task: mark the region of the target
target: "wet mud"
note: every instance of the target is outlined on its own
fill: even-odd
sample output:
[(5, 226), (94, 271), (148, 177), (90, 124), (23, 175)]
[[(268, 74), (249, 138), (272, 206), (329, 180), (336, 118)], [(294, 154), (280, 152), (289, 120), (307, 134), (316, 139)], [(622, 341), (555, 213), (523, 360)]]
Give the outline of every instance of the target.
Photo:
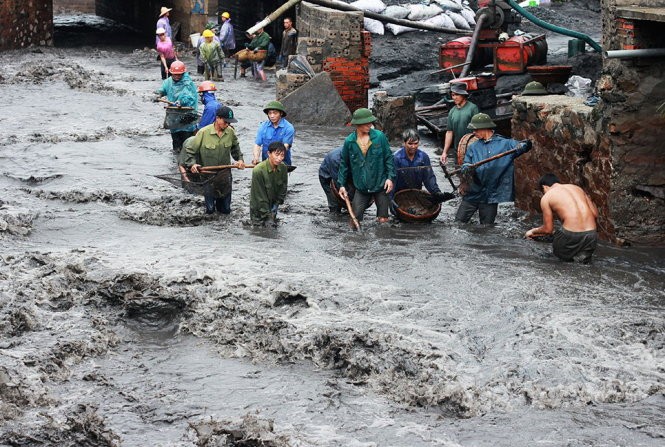
[[(398, 446), (626, 445), (659, 446), (665, 434), (664, 281), (663, 249), (600, 247), (593, 265), (583, 267), (557, 262), (549, 244), (526, 241), (521, 236), (535, 221), (509, 205), (501, 205), (496, 227), (453, 224), (458, 199), (446, 203), (432, 224), (375, 223), (371, 208), (360, 232), (350, 232), (346, 215), (330, 215), (316, 175), (324, 153), (339, 145), (350, 129), (298, 128), (288, 194), (277, 227), (256, 228), (248, 225), (250, 170), (234, 172), (232, 214), (204, 216), (202, 200), (154, 176), (176, 171), (169, 133), (161, 128), (164, 110), (150, 99), (159, 82), (159, 68), (150, 52), (131, 48), (53, 49), (38, 54), (54, 71), (47, 77), (33, 67), (35, 54), (28, 50), (0, 53), (4, 69), (0, 91), (7, 100), (0, 137), (0, 404), (0, 445), (339, 446)], [(273, 75), (267, 87), (229, 76), (217, 96), (234, 108), (241, 148), (248, 160), (263, 104), (274, 97)], [(440, 172), (435, 173), (443, 190), (452, 189)], [(431, 153), (436, 145), (425, 137), (422, 148)], [(35, 100), (46, 114), (35, 116)], [(103, 89), (88, 88), (98, 80)]]

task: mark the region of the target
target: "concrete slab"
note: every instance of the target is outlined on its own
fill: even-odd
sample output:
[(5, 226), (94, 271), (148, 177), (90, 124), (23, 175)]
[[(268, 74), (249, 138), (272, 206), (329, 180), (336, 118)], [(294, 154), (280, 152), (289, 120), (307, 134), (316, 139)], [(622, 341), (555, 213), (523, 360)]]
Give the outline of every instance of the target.
[(335, 88), (329, 74), (324, 71), (315, 76), (309, 81), (282, 99), (284, 105), (288, 113), (288, 120), (293, 123), (312, 124), (326, 126), (343, 126), (351, 120), (351, 113)]

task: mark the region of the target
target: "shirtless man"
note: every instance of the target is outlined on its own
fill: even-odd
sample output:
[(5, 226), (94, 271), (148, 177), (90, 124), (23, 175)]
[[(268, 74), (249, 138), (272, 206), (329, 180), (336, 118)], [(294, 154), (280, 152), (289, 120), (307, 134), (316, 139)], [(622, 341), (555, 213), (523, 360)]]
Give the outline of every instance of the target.
[[(547, 173), (538, 182), (544, 192), (540, 204), (543, 215), (543, 225), (525, 232), (525, 237), (529, 239), (554, 233), (553, 246), (553, 254), (563, 261), (577, 261), (583, 263), (589, 263), (597, 245), (596, 219), (598, 215), (598, 210), (589, 197), (580, 187), (570, 184), (562, 184), (554, 174)], [(562, 228), (554, 232), (554, 215), (558, 216), (562, 224)]]

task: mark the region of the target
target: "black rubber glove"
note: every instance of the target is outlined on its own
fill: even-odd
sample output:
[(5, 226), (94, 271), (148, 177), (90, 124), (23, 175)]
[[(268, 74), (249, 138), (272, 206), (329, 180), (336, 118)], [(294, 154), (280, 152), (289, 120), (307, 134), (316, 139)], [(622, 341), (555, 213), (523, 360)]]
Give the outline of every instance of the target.
[(531, 149), (533, 145), (531, 141), (527, 139), (521, 142), (521, 144), (525, 152), (527, 152)]
[(445, 192), (437, 192), (428, 197), (429, 201), (433, 204), (443, 203), (444, 202), (452, 199), (456, 197), (453, 193)]

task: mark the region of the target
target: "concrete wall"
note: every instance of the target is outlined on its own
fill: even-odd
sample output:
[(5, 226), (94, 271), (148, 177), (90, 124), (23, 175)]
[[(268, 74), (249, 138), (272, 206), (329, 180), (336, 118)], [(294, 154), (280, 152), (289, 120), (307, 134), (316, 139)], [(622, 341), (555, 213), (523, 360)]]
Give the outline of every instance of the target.
[(53, 46), (53, 8), (51, 0), (3, 0), (0, 4), (0, 50), (33, 46)]
[(95, 14), (95, 0), (53, 0), (53, 10), (54, 14), (62, 14), (76, 12), (82, 13)]

